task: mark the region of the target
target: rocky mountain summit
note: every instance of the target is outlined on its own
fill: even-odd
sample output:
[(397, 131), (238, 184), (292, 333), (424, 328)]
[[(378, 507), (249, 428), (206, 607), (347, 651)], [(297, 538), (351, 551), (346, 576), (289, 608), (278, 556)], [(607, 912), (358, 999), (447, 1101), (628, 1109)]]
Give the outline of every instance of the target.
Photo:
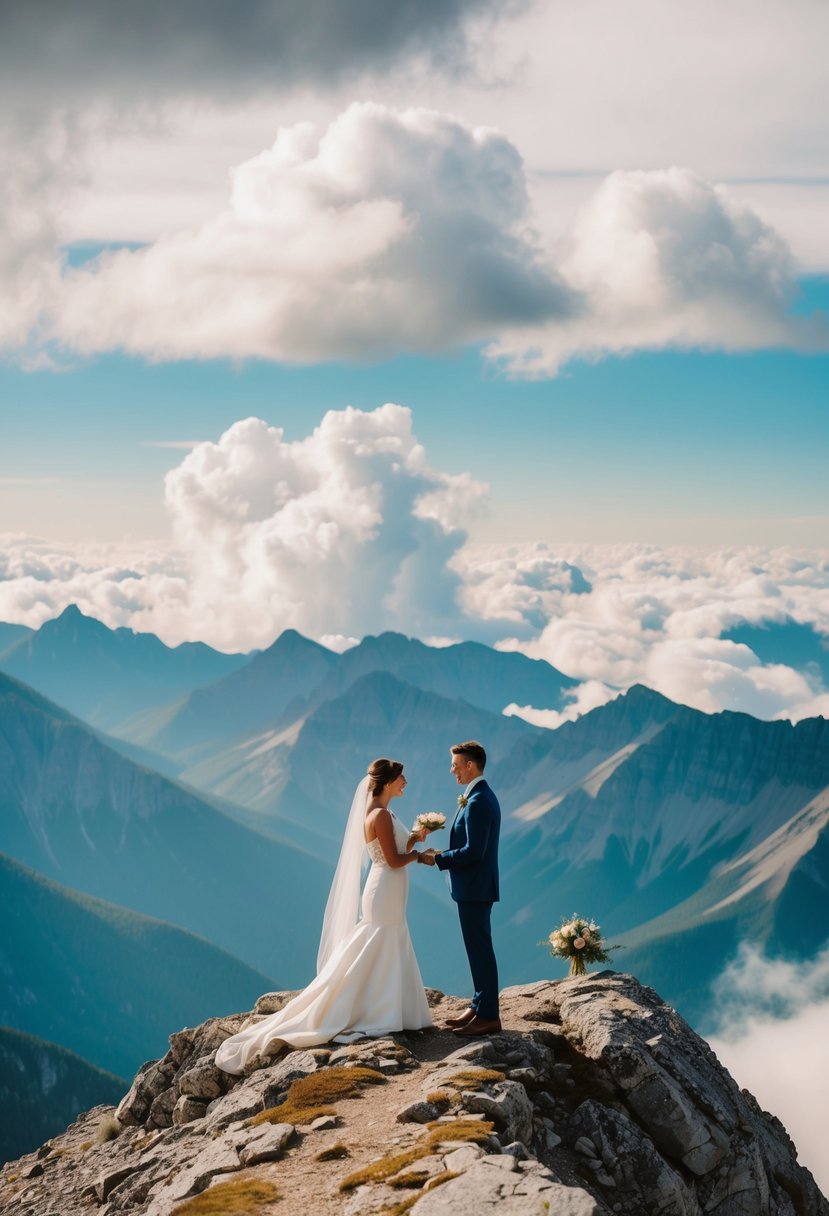
[(240, 1079), (224, 1075), (212, 1063), (217, 1045), (243, 1024), (281, 1007), (292, 994), (275, 992), (259, 999), (253, 1012), (215, 1020), (172, 1034), (167, 1055), (142, 1067), (118, 1108), (97, 1107), (36, 1152), (2, 1168), (0, 1210), (8, 1216), (72, 1216), (76, 1213), (163, 1216), (316, 1213), (484, 1216), (488, 1213), (563, 1216), (704, 1216), (829, 1216), (829, 1207), (781, 1124), (735, 1083), (706, 1044), (672, 1008), (630, 976), (606, 971), (594, 976), (508, 988), (503, 994), (503, 1032), (486, 1039), (461, 1040), (439, 1027), (464, 1003), (430, 990), (435, 1030), (257, 1057)]

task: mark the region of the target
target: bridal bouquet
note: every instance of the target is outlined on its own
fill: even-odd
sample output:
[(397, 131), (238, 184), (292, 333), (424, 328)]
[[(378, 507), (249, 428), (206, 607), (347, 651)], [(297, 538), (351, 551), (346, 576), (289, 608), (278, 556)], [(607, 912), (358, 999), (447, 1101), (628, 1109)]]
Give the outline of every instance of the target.
[(417, 815), (411, 832), (415, 833), (425, 829), (429, 832), (433, 832), (444, 828), (446, 823), (446, 816), (438, 812), (430, 812)]
[(575, 915), (569, 919), (562, 923), (558, 929), (553, 930), (543, 944), (549, 946), (553, 957), (565, 959), (570, 962), (570, 976), (584, 975), (586, 971), (585, 963), (610, 962), (610, 951), (620, 948), (606, 946), (599, 927), (594, 921)]

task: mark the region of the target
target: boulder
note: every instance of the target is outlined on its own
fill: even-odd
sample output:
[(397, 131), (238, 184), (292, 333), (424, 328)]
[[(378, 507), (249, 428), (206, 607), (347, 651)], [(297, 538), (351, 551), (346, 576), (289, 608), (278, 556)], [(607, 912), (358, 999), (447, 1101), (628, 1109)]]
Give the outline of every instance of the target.
[(205, 1117), (208, 1104), (186, 1094), (182, 1094), (178, 1099), (173, 1109), (172, 1120), (174, 1126), (179, 1126)]
[(202, 1055), (195, 1064), (178, 1074), (177, 1080), (181, 1094), (189, 1095), (206, 1103), (224, 1094), (232, 1083), (229, 1075), (218, 1068), (214, 1062), (215, 1053)]
[(289, 1124), (264, 1124), (259, 1135), (249, 1138), (239, 1152), (240, 1160), (243, 1166), (249, 1167), (265, 1162), (279, 1159), (296, 1135), (294, 1127)]
[(493, 1121), (502, 1141), (506, 1143), (518, 1140), (525, 1144), (531, 1143), (533, 1131), (533, 1105), (524, 1087), (518, 1082), (510, 1080), (495, 1083), (492, 1087), (493, 1093), (479, 1092), (465, 1093), (462, 1098), (463, 1107), (468, 1111), (480, 1113)]

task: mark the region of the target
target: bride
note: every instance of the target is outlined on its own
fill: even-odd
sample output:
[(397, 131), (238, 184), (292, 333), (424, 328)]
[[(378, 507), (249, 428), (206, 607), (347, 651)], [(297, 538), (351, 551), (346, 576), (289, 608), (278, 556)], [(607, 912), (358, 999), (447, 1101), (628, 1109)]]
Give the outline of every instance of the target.
[[(430, 1026), (432, 1022), (405, 917), (408, 888), (407, 865), (428, 857), (412, 847), (426, 838), (426, 829), (412, 834), (388, 807), (391, 800), (402, 795), (407, 784), (402, 763), (380, 757), (372, 763), (356, 791), (348, 819), (339, 861), (327, 902), (317, 961), (317, 977), (282, 1009), (223, 1041), (216, 1054), (216, 1064), (227, 1073), (240, 1074), (249, 1060), (275, 1042), (301, 1048), (332, 1041), (349, 1042), (359, 1038)], [(360, 899), (362, 863), (366, 851), (372, 864)]]

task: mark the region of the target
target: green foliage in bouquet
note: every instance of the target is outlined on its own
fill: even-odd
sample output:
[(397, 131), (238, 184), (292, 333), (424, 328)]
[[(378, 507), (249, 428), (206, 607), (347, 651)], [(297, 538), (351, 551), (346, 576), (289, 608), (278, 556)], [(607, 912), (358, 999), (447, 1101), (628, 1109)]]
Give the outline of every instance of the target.
[(620, 948), (619, 946), (606, 946), (600, 928), (595, 922), (575, 914), (550, 933), (543, 945), (549, 946), (552, 956), (569, 961), (571, 976), (580, 976), (586, 974), (586, 963), (610, 962), (610, 952)]

